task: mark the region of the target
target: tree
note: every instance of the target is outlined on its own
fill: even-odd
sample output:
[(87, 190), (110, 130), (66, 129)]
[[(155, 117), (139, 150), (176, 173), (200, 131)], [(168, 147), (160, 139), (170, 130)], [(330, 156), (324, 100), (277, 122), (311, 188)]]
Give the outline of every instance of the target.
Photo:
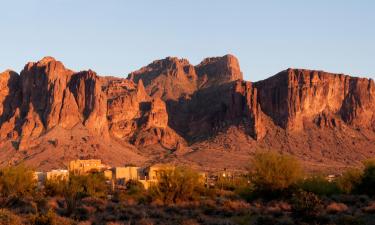
[(349, 194), (353, 192), (358, 186), (361, 182), (362, 181), (363, 171), (359, 169), (355, 168), (351, 168), (353, 169), (349, 169), (344, 172), (341, 177), (339, 177), (337, 181), (337, 185), (340, 191), (346, 194)]
[(105, 197), (107, 188), (105, 182), (105, 178), (103, 174), (90, 174), (86, 175), (70, 175), (68, 182), (62, 182), (59, 184), (63, 185), (63, 196), (66, 202), (67, 206), (67, 214), (69, 215), (73, 213), (76, 209), (81, 200), (85, 197)]
[(63, 196), (64, 191), (64, 187), (65, 187), (68, 181), (65, 177), (59, 176), (58, 177), (51, 179), (46, 179), (44, 183), (44, 190), (47, 196)]
[(358, 186), (358, 191), (363, 194), (368, 194), (366, 195), (374, 196), (375, 194), (375, 159), (371, 159), (364, 162), (365, 167), (362, 178), (361, 182)]
[(83, 189), (82, 185), (79, 181), (79, 179), (75, 176), (71, 176), (68, 182), (64, 183), (63, 190), (63, 196), (65, 200), (67, 207), (67, 215), (71, 215), (76, 209), (79, 202), (82, 199), (83, 195)]
[(257, 191), (264, 192), (268, 192), (281, 191), (289, 187), (294, 184), (301, 179), (303, 173), (301, 167), (299, 163), (295, 158), (288, 155), (284, 155), (276, 152), (268, 151), (266, 152), (257, 152), (254, 156), (251, 162), (249, 173), (250, 179), (254, 186)]
[(37, 183), (34, 177), (34, 172), (30, 169), (22, 165), (17, 165), (19, 166), (7, 167), (0, 170), (0, 193), (2, 197), (6, 197), (9, 199), (16, 197), (17, 198), (21, 198), (29, 196), (33, 196), (35, 192), (37, 187)]
[(154, 185), (152, 185), (150, 191), (153, 198), (162, 200), (165, 203), (174, 203), (194, 199), (197, 195), (199, 188), (203, 186), (203, 183), (200, 178), (198, 173), (193, 170), (189, 168), (180, 166), (175, 168), (167, 168), (159, 173), (157, 177), (157, 183)]

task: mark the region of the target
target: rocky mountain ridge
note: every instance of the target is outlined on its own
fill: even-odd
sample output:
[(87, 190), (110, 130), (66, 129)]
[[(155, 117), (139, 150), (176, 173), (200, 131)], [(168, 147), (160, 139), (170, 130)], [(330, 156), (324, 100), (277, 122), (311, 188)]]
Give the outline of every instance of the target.
[(288, 69), (262, 81), (254, 82), (244, 81), (237, 58), (231, 54), (221, 57), (207, 58), (194, 67), (188, 60), (171, 57), (156, 61), (129, 74), (127, 78), (101, 77), (92, 70), (77, 72), (68, 69), (60, 62), (51, 57), (46, 57), (37, 62), (28, 63), (19, 75), (15, 72), (8, 70), (0, 74), (0, 164), (4, 165), (22, 162), (44, 169), (64, 166), (69, 159), (79, 158), (98, 157), (110, 164), (170, 162), (187, 164), (207, 170), (225, 168), (244, 169), (253, 152), (262, 149), (272, 149), (290, 153), (305, 161), (308, 167), (315, 168), (328, 164), (334, 169), (358, 164), (362, 160), (375, 155), (375, 85), (373, 80), (312, 70)]

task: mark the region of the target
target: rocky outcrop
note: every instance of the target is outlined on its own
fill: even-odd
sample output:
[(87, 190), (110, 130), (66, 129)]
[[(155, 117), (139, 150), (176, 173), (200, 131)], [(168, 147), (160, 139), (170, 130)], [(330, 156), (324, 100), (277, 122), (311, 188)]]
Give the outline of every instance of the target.
[(149, 65), (129, 74), (128, 78), (136, 83), (140, 80), (143, 80), (145, 86), (148, 94), (153, 97), (161, 98), (164, 100), (172, 99), (175, 100), (181, 97), (192, 94), (196, 91), (197, 87), (197, 76), (194, 67), (185, 59), (179, 59), (175, 57), (167, 57), (167, 58), (160, 60), (155, 61), (150, 64)]
[[(303, 129), (303, 121), (312, 121), (318, 117), (322, 117), (322, 112), (326, 120), (328, 115), (336, 115), (346, 123), (350, 125), (354, 125), (366, 128), (373, 126), (374, 122), (375, 91), (374, 84), (372, 80), (353, 77), (341, 74), (332, 74), (321, 71), (317, 71), (294, 69), (288, 69), (268, 79), (256, 83), (255, 85), (259, 93), (258, 98), (262, 111), (270, 117), (278, 125), (284, 128), (292, 130), (299, 130)], [(336, 123), (331, 121), (332, 126)]]
[(102, 90), (102, 85), (98, 76), (93, 71), (89, 70), (74, 74), (71, 79), (69, 83), (69, 89), (72, 94), (73, 95), (77, 105), (79, 114), (83, 120), (83, 124), (91, 131), (95, 134), (107, 138), (109, 137), (108, 129), (107, 112), (107, 97)]
[(251, 82), (239, 80), (216, 86), (209, 87), (199, 90), (189, 99), (182, 101), (170, 103), (169, 114), (173, 123), (170, 123), (171, 127), (183, 134), (185, 138), (193, 142), (211, 137), (215, 135), (219, 132), (223, 132), (231, 126), (239, 126), (243, 127), (248, 135), (255, 139), (261, 139), (265, 134), (266, 130), (262, 120), (264, 116), (257, 100), (257, 90)]
[(242, 80), (243, 76), (239, 64), (238, 59), (232, 55), (224, 55), (226, 56), (208, 58), (204, 59), (199, 65), (195, 66), (191, 65), (187, 59), (179, 59), (175, 57), (168, 57), (164, 59), (155, 61), (150, 64), (149, 65), (129, 74), (128, 79), (138, 83), (138, 80), (143, 80), (148, 94), (151, 96), (162, 98), (164, 100), (177, 100), (182, 97), (187, 98), (199, 89), (206, 88), (212, 86), (216, 86), (237, 80)]
[(18, 133), (19, 131), (16, 126), (16, 122), (18, 121), (19, 115), (19, 108), (21, 101), (20, 89), (19, 84), (20, 78), (18, 74), (12, 71), (8, 70), (0, 74), (0, 141), (8, 138), (13, 139), (18, 137)]
[(171, 149), (175, 148), (180, 139), (174, 131), (168, 127), (168, 116), (165, 102), (158, 98), (151, 98), (146, 92), (142, 80), (139, 80), (136, 86), (132, 81), (124, 80), (125, 81), (114, 82), (110, 83), (107, 89), (108, 96), (111, 96), (108, 100), (108, 118), (110, 125), (110, 132), (114, 137), (128, 141), (138, 146), (146, 146), (160, 143), (165, 147)]
[(199, 78), (199, 87), (202, 88), (227, 83), (231, 81), (239, 80), (243, 80), (243, 75), (240, 69), (238, 59), (234, 56), (229, 54), (222, 57), (214, 57), (205, 59), (198, 65), (195, 68)]
[(370, 127), (375, 130), (375, 86), (374, 81), (370, 79), (358, 78), (349, 78), (348, 84), (346, 86), (346, 90), (345, 97), (341, 106), (340, 111), (341, 118), (346, 122), (357, 127)]
[(46, 57), (35, 63), (28, 63), (25, 67), (20, 76), (13, 74), (10, 76), (1, 76), (4, 80), (4, 86), (8, 82), (8, 98), (13, 100), (13, 102), (7, 102), (8, 106), (4, 112), (2, 118), (2, 137), (4, 132), (8, 136), (12, 136), (14, 140), (18, 135), (12, 134), (6, 131), (12, 129), (19, 132), (19, 147), (21, 149), (27, 149), (39, 143), (33, 141), (48, 131), (58, 126), (68, 129), (73, 128), (76, 124), (81, 123), (94, 133), (103, 136), (104, 138), (108, 137), (108, 131), (106, 113), (106, 107), (107, 101), (106, 97), (102, 92), (98, 76), (93, 71), (88, 71), (77, 73), (65, 68), (63, 64), (51, 57)]

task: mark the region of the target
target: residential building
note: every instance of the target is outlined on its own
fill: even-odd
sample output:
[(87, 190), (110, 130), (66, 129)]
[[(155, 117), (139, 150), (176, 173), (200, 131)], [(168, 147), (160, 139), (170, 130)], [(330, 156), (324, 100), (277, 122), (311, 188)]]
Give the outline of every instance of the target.
[(67, 180), (69, 177), (69, 172), (68, 170), (58, 169), (56, 170), (52, 170), (47, 172), (46, 174), (46, 178), (47, 180), (56, 179), (62, 179)]
[(69, 171), (80, 175), (86, 174), (92, 172), (99, 172), (105, 170), (107, 167), (103, 164), (102, 163), (100, 159), (89, 159), (85, 160), (75, 160), (70, 162), (69, 165)]
[(140, 167), (132, 166), (129, 166), (125, 167), (115, 167), (112, 169), (113, 173), (113, 178), (116, 182), (118, 184), (124, 184), (129, 180), (139, 180), (141, 175), (141, 169)]
[(113, 178), (113, 171), (111, 169), (107, 169), (103, 171), (104, 175), (104, 176), (106, 179), (107, 180), (112, 180)]

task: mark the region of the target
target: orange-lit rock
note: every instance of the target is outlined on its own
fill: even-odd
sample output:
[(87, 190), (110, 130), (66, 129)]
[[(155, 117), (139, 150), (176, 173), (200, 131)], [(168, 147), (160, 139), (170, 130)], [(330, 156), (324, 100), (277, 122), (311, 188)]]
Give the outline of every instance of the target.
[(268, 149), (288, 152), (303, 160), (305, 167), (343, 168), (349, 165), (354, 165), (367, 158), (375, 157), (375, 96), (375, 86), (373, 80), (353, 77), (347, 75), (300, 69), (287, 69), (267, 79), (255, 83), (244, 81), (237, 58), (231, 55), (207, 58), (194, 67), (185, 59), (170, 57), (156, 61), (130, 74), (127, 78), (103, 77), (90, 70), (77, 72), (68, 69), (60, 62), (51, 57), (46, 57), (39, 61), (28, 63), (19, 75), (9, 70), (0, 74), (0, 166), (25, 161), (47, 169), (50, 165), (61, 166), (68, 160), (78, 158), (101, 158), (121, 164), (125, 162), (147, 162), (172, 161), (218, 169), (233, 167), (241, 170), (246, 166), (253, 152), (260, 149)]
[(295, 130), (303, 129), (303, 121), (307, 120), (311, 121), (317, 116), (323, 112), (336, 115), (348, 124), (366, 128), (374, 126), (375, 92), (375, 86), (373, 81), (368, 79), (352, 77), (340, 74), (334, 74), (318, 71), (292, 69), (288, 69), (270, 78), (256, 83), (259, 94), (259, 101), (263, 112), (270, 116), (276, 124), (288, 129)]

